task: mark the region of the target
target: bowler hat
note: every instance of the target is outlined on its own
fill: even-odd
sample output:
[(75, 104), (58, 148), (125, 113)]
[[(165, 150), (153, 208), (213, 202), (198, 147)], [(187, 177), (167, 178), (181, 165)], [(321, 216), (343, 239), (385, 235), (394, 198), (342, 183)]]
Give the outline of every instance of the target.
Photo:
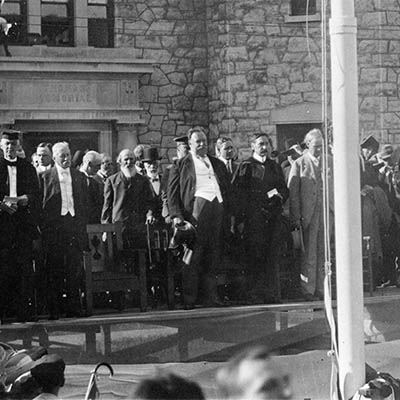
[(20, 131), (9, 129), (4, 129), (6, 130), (2, 130), (1, 137), (2, 138), (10, 140), (18, 140), (19, 138)]
[(188, 144), (188, 139), (187, 135), (183, 135), (185, 136), (180, 136), (173, 139), (175, 141), (177, 145), (184, 144)]
[(159, 156), (157, 148), (153, 147), (149, 147), (151, 148), (145, 148), (143, 152), (143, 157), (142, 161), (144, 162), (148, 162), (157, 161), (161, 159)]
[(389, 158), (393, 155), (394, 151), (393, 146), (389, 144), (388, 144), (384, 146), (383, 146), (382, 150), (379, 154), (380, 158), (384, 160), (385, 160)]
[(375, 150), (376, 152), (379, 148), (379, 143), (372, 134), (365, 138), (361, 141), (360, 147), (363, 148), (371, 148)]

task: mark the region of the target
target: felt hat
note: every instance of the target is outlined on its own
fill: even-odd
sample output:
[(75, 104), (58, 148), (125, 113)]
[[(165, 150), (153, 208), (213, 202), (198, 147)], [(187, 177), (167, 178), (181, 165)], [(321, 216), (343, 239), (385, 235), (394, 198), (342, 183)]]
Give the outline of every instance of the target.
[(388, 144), (386, 145), (384, 145), (381, 152), (379, 153), (379, 157), (384, 160), (388, 159), (389, 158), (393, 155), (394, 151), (394, 149), (392, 145)]
[(149, 162), (158, 161), (162, 158), (159, 156), (157, 148), (153, 147), (148, 147), (150, 148), (145, 148), (143, 152), (143, 157), (142, 161), (145, 162)]
[(1, 138), (7, 139), (10, 140), (19, 140), (19, 137), (20, 131), (9, 129), (3, 129), (1, 133)]
[(176, 142), (177, 146), (183, 144), (188, 144), (188, 138), (185, 134), (184, 136), (180, 136), (173, 139)]
[(365, 138), (361, 141), (360, 147), (363, 148), (371, 148), (375, 150), (376, 152), (379, 148), (379, 143), (372, 134)]

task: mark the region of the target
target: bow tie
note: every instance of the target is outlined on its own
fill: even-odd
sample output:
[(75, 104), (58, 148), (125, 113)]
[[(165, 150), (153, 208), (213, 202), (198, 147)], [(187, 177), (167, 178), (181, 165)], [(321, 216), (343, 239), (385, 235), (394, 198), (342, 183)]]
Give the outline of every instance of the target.
[(157, 178), (153, 178), (152, 177), (151, 182), (157, 182), (160, 180)]
[(17, 165), (17, 161), (11, 161), (5, 158), (4, 157), (4, 161), (7, 166), (16, 167)]

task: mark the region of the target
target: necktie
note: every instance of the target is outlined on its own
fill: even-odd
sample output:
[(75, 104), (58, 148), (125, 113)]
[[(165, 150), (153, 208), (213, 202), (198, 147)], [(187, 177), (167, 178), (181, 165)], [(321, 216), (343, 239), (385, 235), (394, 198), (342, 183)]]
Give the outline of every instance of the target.
[(4, 159), (4, 160), (7, 166), (11, 166), (16, 167), (17, 165), (17, 161), (11, 161), (5, 158)]
[(227, 165), (227, 169), (230, 174), (232, 174), (232, 169), (231, 160), (228, 160)]

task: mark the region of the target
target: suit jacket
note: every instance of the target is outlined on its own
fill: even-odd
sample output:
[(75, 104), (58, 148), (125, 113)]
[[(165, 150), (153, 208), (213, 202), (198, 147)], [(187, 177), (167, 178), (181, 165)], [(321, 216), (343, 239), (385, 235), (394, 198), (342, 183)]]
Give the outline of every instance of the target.
[(146, 213), (150, 210), (154, 211), (154, 205), (150, 185), (148, 178), (136, 173), (129, 181), (121, 171), (110, 176), (106, 181), (104, 191), (104, 203), (102, 213), (101, 222), (105, 223), (126, 222), (133, 217), (139, 221), (145, 222)]
[(101, 221), (101, 217), (104, 199), (104, 184), (99, 182), (92, 177), (86, 176), (87, 187), (88, 191), (88, 224), (99, 224)]
[[(195, 197), (196, 185), (196, 174), (192, 154), (190, 153), (183, 158), (178, 160), (170, 167), (167, 194), (169, 211), (171, 218), (179, 216), (189, 220), (192, 215)], [(230, 182), (227, 170), (223, 162), (213, 156), (208, 156), (214, 171), (220, 189), (224, 204), (224, 209), (230, 206)]]
[[(265, 218), (268, 213), (270, 219), (282, 213), (282, 204), (287, 200), (289, 193), (281, 167), (274, 161), (267, 158), (264, 164), (252, 157), (241, 162), (232, 180), (235, 199), (235, 208), (236, 222), (239, 223), (246, 220), (252, 224), (261, 223)], [(276, 196), (270, 198), (267, 193), (275, 189), (282, 196), (283, 200)]]
[[(317, 200), (317, 183), (316, 174), (318, 171), (310, 157), (309, 153), (305, 152), (301, 157), (294, 161), (289, 176), (289, 185), (290, 195), (289, 199), (290, 203), (290, 213), (291, 217), (294, 221), (301, 220), (303, 228), (307, 228), (309, 225), (315, 209)], [(334, 209), (333, 184), (333, 167), (332, 159), (330, 156), (328, 160), (329, 176), (328, 181), (330, 197), (329, 198), (329, 206), (332, 213)]]
[[(42, 199), (42, 206), (41, 229), (44, 234), (48, 234), (62, 226), (61, 211), (62, 203), (60, 183), (57, 170), (55, 166), (48, 170), (44, 171), (39, 174), (39, 183)], [(86, 236), (86, 228), (88, 213), (88, 201), (86, 177), (83, 173), (73, 168), (70, 168), (75, 215), (75, 226), (77, 233)]]
[[(40, 211), (39, 188), (36, 171), (30, 163), (23, 159), (17, 157), (17, 195), (27, 195), (28, 199), (28, 204), (26, 207), (20, 206), (14, 214), (10, 215), (5, 212), (0, 212), (0, 244), (6, 245), (6, 241), (15, 240), (14, 235), (22, 236), (33, 239), (38, 236), (38, 228)], [(0, 200), (9, 195), (9, 184), (8, 169), (4, 159), (0, 159)]]

